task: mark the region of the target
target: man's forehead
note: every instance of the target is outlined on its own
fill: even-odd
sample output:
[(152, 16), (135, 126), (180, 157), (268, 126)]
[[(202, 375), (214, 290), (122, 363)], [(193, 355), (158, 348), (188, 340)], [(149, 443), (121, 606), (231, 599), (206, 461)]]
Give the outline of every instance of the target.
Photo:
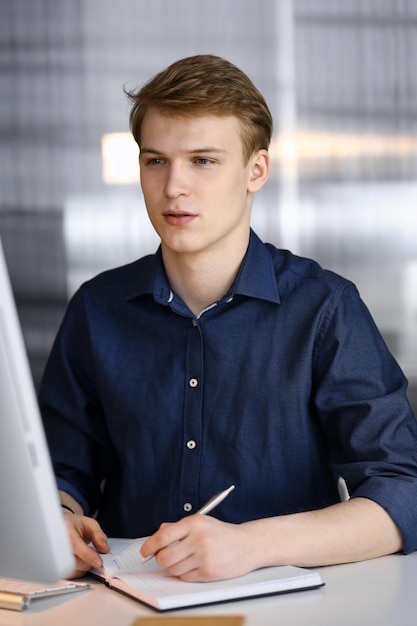
[(155, 142), (159, 144), (168, 144), (171, 140), (186, 145), (189, 151), (200, 151), (204, 148), (213, 152), (225, 151), (230, 143), (231, 138), (235, 134), (237, 142), (241, 143), (241, 126), (237, 117), (230, 115), (218, 115), (210, 113), (186, 114), (175, 114), (154, 108), (145, 112), (142, 124), (141, 133), (141, 151), (156, 147)]

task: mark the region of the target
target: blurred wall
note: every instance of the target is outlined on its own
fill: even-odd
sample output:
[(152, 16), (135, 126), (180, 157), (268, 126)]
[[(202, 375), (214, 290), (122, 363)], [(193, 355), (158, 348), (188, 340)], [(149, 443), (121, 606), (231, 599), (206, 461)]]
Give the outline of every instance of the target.
[(415, 219), (417, 192), (417, 74), (413, 63), (417, 53), (417, 4), (411, 0), (214, 0), (208, 3), (191, 0), (118, 0), (1, 0), (0, 9), (0, 231), (8, 259), (35, 381), (39, 382), (47, 354), (69, 296), (84, 279), (102, 269), (128, 261), (155, 249), (158, 242), (147, 220), (135, 171), (136, 153), (126, 144), (113, 142), (126, 139), (129, 108), (122, 88), (138, 86), (176, 58), (197, 53), (217, 53), (230, 59), (247, 72), (266, 97), (275, 118), (275, 135), (271, 150), (274, 165), (269, 186), (256, 197), (252, 225), (262, 238), (312, 258), (355, 281), (394, 353), (410, 380), (410, 398), (417, 407), (417, 228)]

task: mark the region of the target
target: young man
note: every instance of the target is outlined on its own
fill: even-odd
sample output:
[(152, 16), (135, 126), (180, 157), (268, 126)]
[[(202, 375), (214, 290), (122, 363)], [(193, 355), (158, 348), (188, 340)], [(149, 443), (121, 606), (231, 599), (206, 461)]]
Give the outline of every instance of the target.
[[(239, 69), (219, 57), (204, 55), (180, 60), (132, 95), (131, 129), (140, 148), (141, 183), (149, 217), (162, 242), (156, 254), (103, 274), (83, 285), (70, 304), (45, 371), (40, 400), (67, 523), (77, 563), (76, 576), (101, 563), (100, 552), (107, 552), (106, 536), (148, 536), (141, 551), (184, 580), (212, 580), (237, 576), (263, 566), (282, 564), (315, 566), (360, 560), (417, 548), (417, 424), (406, 398), (406, 380), (386, 347), (353, 284), (312, 262), (261, 242), (250, 228), (252, 197), (267, 182), (272, 119), (262, 95)], [(207, 499), (232, 483), (237, 487), (209, 516), (194, 514)], [(340, 502), (338, 478), (345, 479), (351, 498)]]

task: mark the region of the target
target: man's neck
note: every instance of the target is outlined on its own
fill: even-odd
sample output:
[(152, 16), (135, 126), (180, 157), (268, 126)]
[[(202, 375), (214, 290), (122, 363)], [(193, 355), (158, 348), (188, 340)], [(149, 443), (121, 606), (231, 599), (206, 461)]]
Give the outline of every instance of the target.
[(228, 255), (210, 254), (174, 254), (162, 249), (165, 268), (172, 291), (179, 296), (196, 316), (203, 310), (226, 295), (236, 278), (248, 245), (240, 250), (235, 250)]

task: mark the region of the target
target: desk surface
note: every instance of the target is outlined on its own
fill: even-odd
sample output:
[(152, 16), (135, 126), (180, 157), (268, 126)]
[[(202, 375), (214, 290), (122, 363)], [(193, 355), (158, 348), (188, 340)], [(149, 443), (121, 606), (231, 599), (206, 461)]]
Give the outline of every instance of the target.
[[(273, 626), (290, 624), (294, 626), (336, 626), (415, 626), (417, 609), (417, 553), (406, 556), (395, 555), (360, 563), (320, 568), (325, 586), (319, 589), (263, 598), (241, 601), (171, 612), (166, 616), (221, 615), (245, 615), (245, 626)], [(113, 590), (107, 588), (99, 582), (93, 581), (91, 590), (75, 595), (38, 601), (27, 611), (20, 613), (0, 609), (0, 626), (10, 626), (130, 626), (135, 619), (142, 616), (158, 616), (155, 612)]]

